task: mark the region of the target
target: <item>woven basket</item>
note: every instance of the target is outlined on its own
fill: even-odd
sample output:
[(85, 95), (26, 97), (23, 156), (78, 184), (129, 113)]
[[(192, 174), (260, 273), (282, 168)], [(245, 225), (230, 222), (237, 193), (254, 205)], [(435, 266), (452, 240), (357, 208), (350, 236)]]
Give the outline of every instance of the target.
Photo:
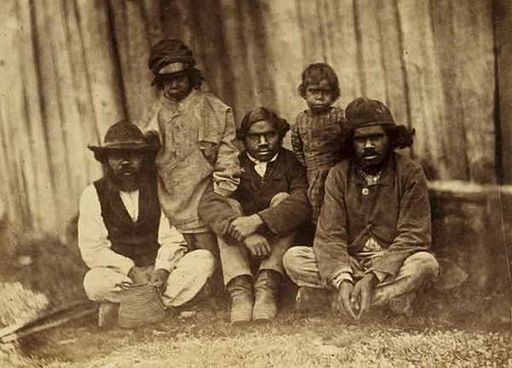
[(120, 305), (118, 315), (118, 325), (124, 328), (134, 328), (153, 323), (157, 323), (163, 321), (165, 318), (165, 308), (155, 288), (148, 283), (133, 285), (129, 288), (121, 293), (120, 298)]

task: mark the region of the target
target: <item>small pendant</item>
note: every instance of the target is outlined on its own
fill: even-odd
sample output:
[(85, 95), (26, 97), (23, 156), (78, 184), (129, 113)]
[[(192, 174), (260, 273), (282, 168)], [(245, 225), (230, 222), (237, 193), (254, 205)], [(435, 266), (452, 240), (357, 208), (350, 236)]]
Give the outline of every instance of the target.
[(367, 188), (363, 188), (362, 190), (362, 194), (365, 195), (365, 196), (369, 194), (369, 189)]

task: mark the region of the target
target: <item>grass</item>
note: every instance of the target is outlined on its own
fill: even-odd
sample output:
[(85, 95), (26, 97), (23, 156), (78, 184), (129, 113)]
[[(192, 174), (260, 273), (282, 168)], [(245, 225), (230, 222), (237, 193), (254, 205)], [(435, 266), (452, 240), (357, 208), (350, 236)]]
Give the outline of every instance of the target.
[[(170, 313), (165, 323), (132, 331), (123, 329), (101, 330), (96, 326), (95, 318), (75, 322), (25, 339), (15, 346), (0, 346), (0, 367), (88, 368), (155, 367), (420, 367), (512, 367), (512, 358), (510, 320), (504, 318), (510, 304), (510, 295), (481, 295), (471, 289), (461, 288), (445, 293), (429, 292), (415, 309), (415, 317), (393, 317), (377, 309), (363, 322), (356, 324), (333, 312), (301, 314), (295, 312), (289, 300), (285, 300), (277, 320), (272, 325), (251, 325), (243, 329), (231, 327), (228, 323), (228, 307), (225, 300), (192, 307), (196, 314), (189, 318), (180, 318), (178, 312)], [(31, 311), (44, 313), (54, 308), (63, 306), (83, 297), (81, 282), (85, 268), (79, 261), (75, 246), (64, 246), (56, 239), (47, 239), (23, 244), (13, 249), (9, 258), (14, 260), (29, 256), (33, 263), (27, 266), (19, 265), (15, 262), (5, 263), (0, 270), (0, 326), (12, 323), (21, 312), (20, 306), (28, 306)], [(293, 295), (290, 289), (285, 295)], [(39, 298), (45, 302), (35, 303)]]
[(427, 315), (420, 318), (391, 316), (382, 311), (377, 311), (363, 322), (356, 324), (333, 312), (310, 314), (301, 314), (294, 312), (292, 306), (285, 306), (275, 323), (268, 325), (251, 325), (244, 328), (235, 328), (228, 325), (227, 305), (212, 307), (204, 304), (195, 308), (196, 314), (186, 319), (179, 318), (179, 313), (170, 314), (164, 323), (154, 326), (148, 326), (134, 331), (121, 329), (101, 330), (95, 326), (93, 319), (56, 329), (22, 342), (18, 349), (4, 356), (0, 366), (60, 368), (171, 367), (431, 367), (512, 367), (511, 334), (508, 324), (484, 325), (480, 322), (452, 323)]

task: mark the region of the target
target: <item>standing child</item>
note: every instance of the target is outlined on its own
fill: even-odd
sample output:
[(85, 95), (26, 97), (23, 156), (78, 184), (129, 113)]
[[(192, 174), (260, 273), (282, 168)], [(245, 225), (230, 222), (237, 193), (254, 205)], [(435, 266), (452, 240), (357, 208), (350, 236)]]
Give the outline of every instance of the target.
[(173, 39), (165, 39), (153, 46), (150, 53), (148, 65), (154, 75), (153, 85), (163, 91), (163, 96), (152, 112), (152, 117), (145, 130), (154, 130), (160, 139), (161, 147), (156, 158), (158, 174), (158, 192), (162, 209), (171, 222), (184, 236), (191, 249), (203, 248), (218, 254), (216, 238), (198, 217), (198, 203), (206, 188), (212, 185), (215, 192), (226, 197), (236, 190), (239, 183), (239, 172), (238, 151), (234, 144), (235, 138), (235, 124), (231, 108), (216, 97), (199, 89), (203, 78), (200, 71), (194, 67), (195, 62), (191, 50), (181, 41)]
[(330, 168), (343, 159), (344, 145), (344, 110), (331, 106), (339, 96), (340, 92), (338, 79), (333, 69), (325, 63), (316, 63), (308, 66), (302, 73), (302, 82), (298, 88), (298, 92), (305, 100), (309, 109), (302, 112), (297, 116), (295, 123), (291, 127), (291, 141), (293, 150), (298, 160), (307, 168), (308, 188), (308, 196), (312, 209), (312, 221), (315, 225), (323, 202), (324, 190), (324, 183)]

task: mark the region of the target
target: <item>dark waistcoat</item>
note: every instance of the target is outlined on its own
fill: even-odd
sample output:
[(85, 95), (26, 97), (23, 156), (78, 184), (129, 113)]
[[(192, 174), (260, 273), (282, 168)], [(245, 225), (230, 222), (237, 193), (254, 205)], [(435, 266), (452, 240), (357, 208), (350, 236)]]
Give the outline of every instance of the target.
[(133, 260), (136, 266), (146, 266), (154, 264), (159, 247), (158, 238), (158, 234), (161, 211), (158, 200), (156, 182), (143, 181), (139, 188), (139, 213), (137, 221), (133, 222), (123, 203), (119, 194), (119, 190), (110, 182), (106, 178), (102, 178), (94, 183), (99, 198), (103, 220), (108, 232), (108, 238), (112, 245), (112, 250)]

